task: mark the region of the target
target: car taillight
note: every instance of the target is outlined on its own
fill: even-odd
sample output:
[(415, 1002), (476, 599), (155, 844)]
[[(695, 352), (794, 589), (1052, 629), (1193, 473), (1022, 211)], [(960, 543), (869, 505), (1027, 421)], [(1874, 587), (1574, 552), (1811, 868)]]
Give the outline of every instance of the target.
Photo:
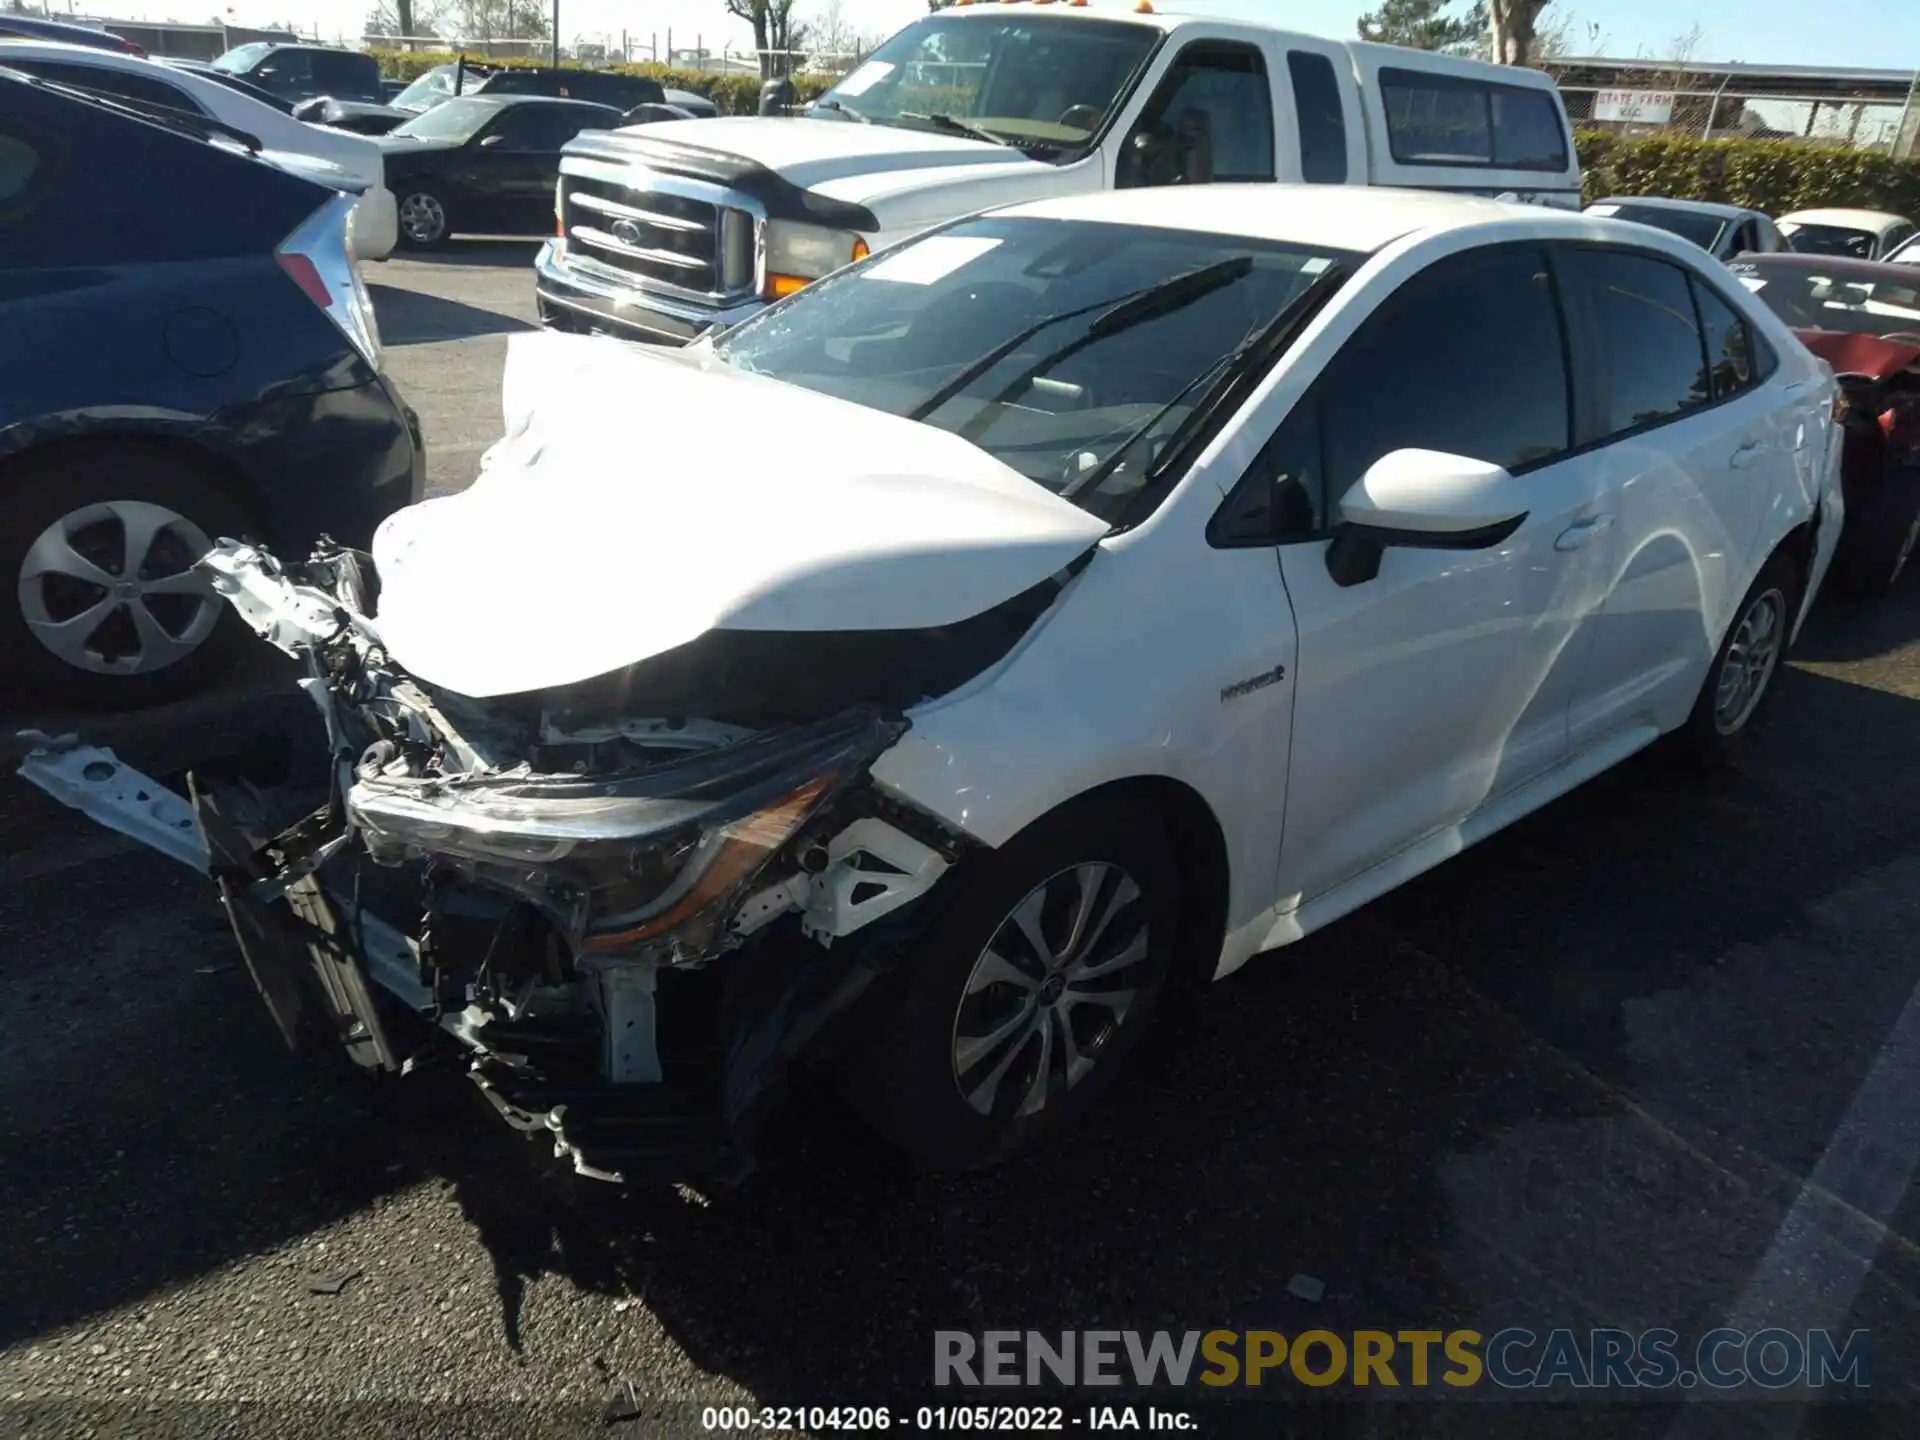
[(380, 340), (375, 312), (352, 256), (348, 228), (355, 197), (337, 194), (308, 217), (276, 251), (276, 261), (291, 280), (339, 327), (356, 350), (378, 369), (380, 361)]

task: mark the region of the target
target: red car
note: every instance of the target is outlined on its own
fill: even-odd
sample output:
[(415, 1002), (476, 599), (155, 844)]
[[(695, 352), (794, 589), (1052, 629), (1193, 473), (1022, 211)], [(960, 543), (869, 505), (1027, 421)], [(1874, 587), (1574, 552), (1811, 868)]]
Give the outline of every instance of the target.
[(1802, 254), (1744, 254), (1729, 263), (1736, 276), (1794, 329), (1799, 338), (1835, 371), (1842, 393), (1838, 416), (1844, 428), (1842, 479), (1846, 518), (1831, 572), (1839, 586), (1859, 596), (1878, 597), (1890, 592), (1920, 539), (1920, 267)]

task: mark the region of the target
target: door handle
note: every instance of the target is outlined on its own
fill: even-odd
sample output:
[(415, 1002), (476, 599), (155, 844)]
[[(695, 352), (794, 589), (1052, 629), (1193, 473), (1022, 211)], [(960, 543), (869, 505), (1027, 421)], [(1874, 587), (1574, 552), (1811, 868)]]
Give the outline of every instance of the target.
[(1729, 462), (1733, 468), (1747, 468), (1759, 458), (1765, 443), (1759, 440), (1751, 440), (1742, 444), (1733, 452)]
[(1572, 552), (1581, 548), (1596, 536), (1606, 531), (1613, 524), (1613, 516), (1609, 514), (1600, 514), (1579, 521), (1569, 527), (1556, 538), (1555, 549), (1562, 552)]

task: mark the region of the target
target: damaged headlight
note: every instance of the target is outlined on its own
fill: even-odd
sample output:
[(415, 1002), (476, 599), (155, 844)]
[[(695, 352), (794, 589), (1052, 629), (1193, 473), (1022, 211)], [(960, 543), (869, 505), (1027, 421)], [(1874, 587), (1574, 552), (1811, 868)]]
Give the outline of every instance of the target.
[(674, 933), (744, 891), (774, 854), (899, 734), (899, 724), (857, 715), (818, 725), (763, 733), (736, 744), (609, 776), (519, 774), (452, 781), (365, 775), (350, 789), (346, 807), (376, 860), (422, 855), (450, 862), (476, 879), (524, 896), (557, 919), (576, 948), (589, 952), (617, 952), (642, 947)]

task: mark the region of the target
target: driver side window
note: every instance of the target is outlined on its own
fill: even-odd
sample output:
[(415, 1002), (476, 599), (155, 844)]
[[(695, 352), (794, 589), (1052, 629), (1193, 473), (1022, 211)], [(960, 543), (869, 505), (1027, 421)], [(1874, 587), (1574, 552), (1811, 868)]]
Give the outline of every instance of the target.
[(1238, 42), (1201, 41), (1186, 46), (1168, 71), (1121, 149), (1116, 186), (1124, 188), (1274, 179), (1274, 123), (1270, 85), (1264, 58), (1258, 49)]
[(558, 150), (580, 127), (570, 124), (568, 118), (538, 106), (521, 105), (511, 107), (498, 117), (488, 131), (488, 137), (500, 137), (492, 148), (509, 152), (545, 152)]
[(1405, 282), (1335, 355), (1262, 452), (1210, 526), (1211, 541), (1225, 547), (1316, 539), (1334, 522), (1340, 497), (1378, 460), (1394, 450), (1417, 448), (1465, 456), (1521, 473), (1552, 460), (1572, 445), (1570, 388), (1560, 307), (1546, 256), (1531, 246), (1478, 249), (1441, 260)]

